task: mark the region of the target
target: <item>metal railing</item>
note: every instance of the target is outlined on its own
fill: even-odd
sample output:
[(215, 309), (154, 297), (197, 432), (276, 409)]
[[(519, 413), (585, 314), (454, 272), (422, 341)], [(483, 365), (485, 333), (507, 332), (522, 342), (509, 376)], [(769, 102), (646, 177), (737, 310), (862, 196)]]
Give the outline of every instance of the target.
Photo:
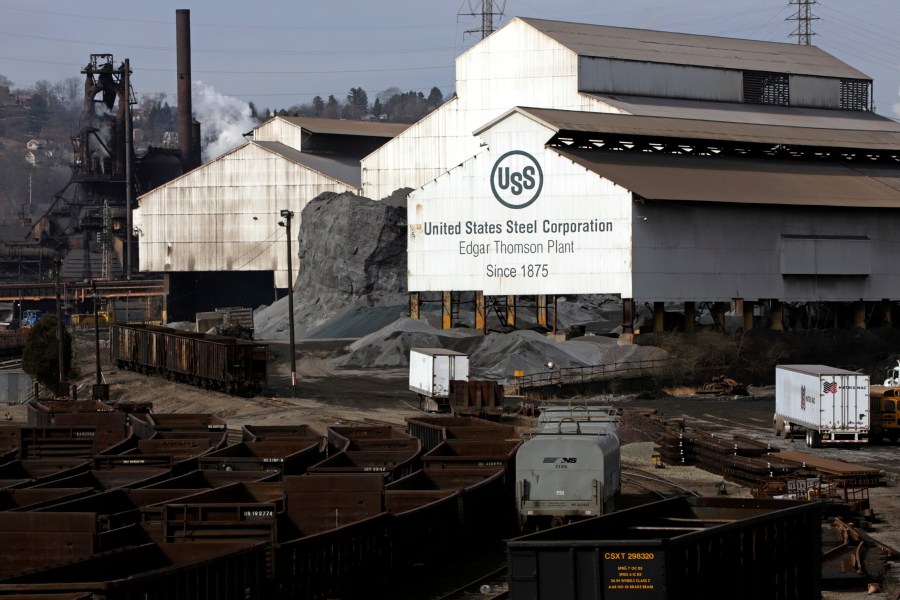
[(515, 376), (512, 381), (518, 390), (555, 385), (568, 385), (616, 379), (621, 379), (651, 376), (660, 374), (666, 366), (671, 366), (671, 359), (656, 359), (650, 360), (554, 369), (549, 371)]

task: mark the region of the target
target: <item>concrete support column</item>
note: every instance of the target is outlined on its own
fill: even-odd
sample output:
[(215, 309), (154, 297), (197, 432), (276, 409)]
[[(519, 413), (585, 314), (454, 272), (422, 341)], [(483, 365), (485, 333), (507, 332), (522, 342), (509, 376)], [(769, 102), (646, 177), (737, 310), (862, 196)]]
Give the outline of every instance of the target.
[(888, 328), (892, 328), (892, 302), (888, 299), (881, 300), (882, 322), (883, 327)]
[(722, 332), (726, 330), (725, 320), (726, 306), (725, 302), (715, 302), (713, 305), (712, 314), (715, 330)]
[(754, 324), (754, 301), (742, 300), (743, 328), (744, 332), (753, 330)]
[(772, 299), (770, 305), (769, 313), (770, 321), (769, 329), (776, 331), (784, 331), (783, 320), (783, 310), (782, 303), (776, 299)]
[(618, 345), (629, 345), (633, 343), (634, 333), (633, 322), (634, 324), (635, 306), (633, 298), (623, 298), (622, 307), (622, 332), (617, 341)]
[(410, 318), (417, 319), (417, 321), (420, 317), (420, 297), (418, 292), (410, 292), (408, 296), (409, 296), (409, 314)]
[(552, 331), (554, 334), (557, 333), (557, 297), (554, 294), (552, 304), (553, 308)]
[(516, 327), (516, 296), (512, 295), (507, 296), (506, 319), (506, 324), (511, 327)]
[(630, 335), (634, 334), (633, 323), (634, 323), (635, 307), (634, 300), (630, 298), (624, 298), (622, 305), (622, 333)]
[(537, 324), (542, 326), (547, 327), (548, 323), (548, 314), (547, 295), (538, 295), (536, 299), (536, 312)]
[(696, 306), (694, 301), (684, 302), (684, 332), (687, 334), (692, 334), (695, 332), (696, 314)]
[(665, 328), (665, 306), (663, 302), (656, 301), (658, 302), (654, 302), (654, 332), (659, 333), (663, 332)]
[(866, 318), (866, 303), (861, 301), (853, 304), (853, 327), (865, 330), (867, 329)]
[(442, 329), (452, 329), (452, 294), (449, 290), (442, 292)]
[(486, 333), (486, 323), (485, 300), (483, 291), (475, 291), (475, 329)]

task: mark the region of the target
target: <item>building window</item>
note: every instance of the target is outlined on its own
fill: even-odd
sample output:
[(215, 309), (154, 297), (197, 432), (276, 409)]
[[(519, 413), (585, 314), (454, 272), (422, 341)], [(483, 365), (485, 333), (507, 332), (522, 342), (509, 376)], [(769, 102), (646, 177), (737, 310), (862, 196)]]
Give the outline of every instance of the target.
[(840, 91), (840, 109), (864, 111), (869, 110), (868, 94), (869, 86), (869, 82), (861, 80), (841, 80)]
[(781, 105), (787, 106), (790, 102), (789, 85), (788, 75), (778, 73), (751, 71), (744, 71), (743, 76), (743, 98), (745, 103)]

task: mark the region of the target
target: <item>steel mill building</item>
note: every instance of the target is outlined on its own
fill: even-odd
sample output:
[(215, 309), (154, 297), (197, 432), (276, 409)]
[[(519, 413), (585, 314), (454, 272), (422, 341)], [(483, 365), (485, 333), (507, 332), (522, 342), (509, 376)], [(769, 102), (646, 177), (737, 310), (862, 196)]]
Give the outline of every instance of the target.
[[(179, 296), (178, 287), (194, 286), (196, 277), (203, 277), (202, 286), (219, 297), (242, 298), (254, 305), (272, 302), (274, 288), (288, 287), (287, 269), (282, 210), (293, 211), (294, 234), (299, 230), (301, 211), (308, 201), (324, 192), (361, 192), (360, 159), (406, 128), (405, 124), (288, 117), (274, 117), (254, 129), (247, 143), (139, 197), (134, 217), (141, 271), (165, 273), (171, 295)], [(242, 285), (236, 286), (233, 272), (241, 272)], [(243, 296), (234, 295), (235, 286), (245, 291)]]
[[(900, 220), (900, 124), (874, 113), (871, 78), (816, 47), (516, 18), (456, 59), (456, 96), (429, 115), (360, 157), (359, 180), (328, 181), (377, 200), (402, 187), (413, 188), (408, 204), (408, 287), (413, 316), (422, 293), (442, 293), (446, 326), (452, 325), (454, 291), (476, 297), (476, 326), (484, 327), (486, 298), (501, 298), (513, 323), (517, 296), (536, 296), (539, 320), (547, 320), (554, 296), (575, 293), (621, 295), (627, 334), (636, 303), (653, 303), (657, 329), (664, 326), (664, 303), (683, 303), (688, 330), (698, 307), (706, 305), (720, 322), (727, 309), (743, 315), (745, 327), (753, 326), (753, 314), (764, 315), (774, 329), (781, 327), (784, 305), (850, 307), (849, 323), (890, 323), (891, 308), (900, 294), (896, 234)], [(273, 153), (260, 140), (298, 150), (287, 141), (286, 122), (257, 128), (252, 145), (212, 163), (207, 174), (192, 173), (140, 199), (141, 268), (165, 270), (249, 268), (242, 262), (273, 233), (272, 224), (251, 224), (252, 205), (220, 200), (227, 186), (266, 190), (267, 209), (274, 214), (290, 196), (295, 210), (314, 195), (315, 185), (302, 190), (279, 168), (258, 169), (250, 159)], [(190, 199), (197, 216), (215, 227), (182, 223), (176, 210)], [(258, 268), (280, 268), (276, 252), (253, 261)]]

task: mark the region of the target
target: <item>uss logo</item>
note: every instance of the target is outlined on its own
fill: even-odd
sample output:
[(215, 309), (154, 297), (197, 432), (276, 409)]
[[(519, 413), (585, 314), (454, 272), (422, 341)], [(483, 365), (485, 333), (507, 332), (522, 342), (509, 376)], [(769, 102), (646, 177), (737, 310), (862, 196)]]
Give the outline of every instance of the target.
[(491, 189), (495, 198), (506, 207), (514, 209), (524, 208), (532, 204), (540, 195), (543, 184), (543, 175), (540, 165), (534, 157), (523, 151), (516, 150), (505, 153), (494, 164), (491, 174)]

